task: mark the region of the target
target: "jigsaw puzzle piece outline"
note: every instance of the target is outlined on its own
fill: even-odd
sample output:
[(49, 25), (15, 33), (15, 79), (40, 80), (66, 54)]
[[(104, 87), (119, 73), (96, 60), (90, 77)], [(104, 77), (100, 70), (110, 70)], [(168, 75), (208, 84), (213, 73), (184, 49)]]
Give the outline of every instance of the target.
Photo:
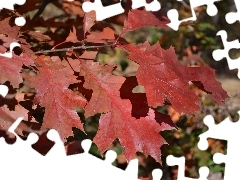
[[(240, 155), (239, 156), (240, 143), (238, 143), (239, 139), (240, 131), (239, 132), (240, 126), (240, 119), (236, 122), (232, 122), (228, 116), (225, 120), (224, 120), (218, 124), (215, 124), (214, 119), (211, 115), (209, 115), (204, 118), (204, 123), (207, 127), (208, 125), (208, 130), (199, 136), (200, 140), (198, 144), (199, 149), (203, 150), (207, 150), (208, 144), (207, 139), (209, 138), (225, 140), (227, 141), (227, 153), (226, 155), (219, 153), (215, 153), (213, 157), (213, 160), (216, 164), (225, 163), (224, 180), (231, 180), (233, 175), (234, 175), (234, 179), (240, 179), (239, 169)], [(228, 129), (227, 133), (222, 133), (227, 130)], [(240, 115), (240, 111), (238, 111), (239, 116)]]
[(237, 12), (230, 12), (225, 15), (225, 18), (228, 24), (232, 24), (236, 22), (236, 21), (240, 21), (240, 1), (238, 0), (234, 0), (236, 9), (237, 9)]
[(181, 156), (182, 157), (174, 157), (173, 155), (169, 155), (169, 157), (168, 155), (166, 161), (169, 166), (173, 166), (177, 165), (178, 167), (178, 176), (177, 180), (208, 180), (207, 178), (209, 174), (209, 168), (205, 166), (201, 167), (199, 170), (199, 177), (198, 179), (194, 178), (185, 177), (185, 157)]
[[(124, 13), (125, 11), (122, 6), (121, 3), (121, 2), (107, 6), (104, 7), (101, 1), (102, 0), (96, 0), (93, 2), (83, 2), (82, 7), (83, 11), (85, 12), (89, 12), (94, 10), (96, 13), (96, 19), (97, 21), (101, 21), (108, 18)], [(136, 9), (144, 6), (147, 11), (159, 11), (161, 8), (161, 4), (157, 0), (153, 0), (151, 3), (147, 3), (146, 0), (132, 0), (132, 9)]]
[[(167, 12), (167, 15), (171, 22), (167, 24), (169, 27), (176, 31), (177, 31), (181, 23), (189, 21), (193, 21), (197, 20), (197, 17), (194, 8), (199, 7), (205, 5), (207, 5), (207, 13), (209, 16), (213, 16), (217, 14), (218, 10), (216, 6), (215, 7), (214, 3), (222, 0), (204, 0), (198, 1), (194, 0), (190, 0), (190, 5), (191, 9), (192, 17), (187, 18), (182, 20), (179, 20), (179, 14), (177, 10), (176, 9), (172, 9)], [(179, 1), (183, 1), (181, 0), (176, 0)]]
[(83, 11), (85, 12), (89, 12), (94, 10), (96, 13), (96, 19), (97, 21), (101, 21), (107, 18), (124, 13), (124, 10), (121, 4), (121, 2), (111, 5), (104, 7), (101, 1), (102, 0), (96, 0), (93, 2), (83, 2), (82, 7)]
[(22, 5), (27, 1), (25, 0), (6, 0), (8, 1), (4, 1), (4, 3), (0, 3), (0, 12), (4, 7), (5, 9), (14, 10), (14, 4), (21, 5)]
[[(116, 152), (112, 150), (108, 150), (105, 155), (105, 159), (103, 160), (96, 157), (90, 154), (89, 153), (90, 148), (92, 143), (92, 141), (88, 139), (86, 139), (82, 141), (81, 145), (84, 151), (84, 152), (80, 154), (76, 154), (67, 156), (66, 160), (66, 164), (68, 162), (85, 162), (85, 164), (84, 163), (72, 165), (71, 171), (76, 171), (80, 169), (85, 169), (85, 170), (81, 172), (83, 176), (87, 176), (89, 180), (90, 179), (94, 180), (99, 178), (105, 176), (105, 179), (113, 179), (120, 180), (124, 179), (129, 180), (138, 180), (138, 159), (134, 159), (130, 161), (126, 169), (124, 170), (118, 168), (112, 165), (112, 164), (115, 160), (117, 158), (117, 154)], [(93, 168), (94, 169), (94, 173), (92, 173)], [(90, 163), (86, 163), (87, 162), (92, 162)]]
[(21, 47), (19, 43), (15, 42), (13, 42), (10, 44), (10, 48), (9, 52), (6, 52), (3, 54), (0, 53), (0, 57), (1, 56), (9, 58), (12, 58), (13, 57), (12, 53), (13, 55), (13, 49), (16, 47)]
[(217, 36), (220, 36), (222, 40), (224, 49), (220, 49), (214, 50), (212, 54), (213, 58), (215, 61), (219, 61), (226, 57), (228, 65), (228, 66), (230, 70), (237, 69), (238, 69), (238, 75), (237, 73), (239, 80), (240, 78), (240, 57), (236, 59), (231, 59), (229, 55), (229, 51), (232, 49), (239, 49), (240, 47), (240, 43), (238, 39), (231, 41), (227, 41), (227, 32), (225, 30), (221, 30), (217, 32)]

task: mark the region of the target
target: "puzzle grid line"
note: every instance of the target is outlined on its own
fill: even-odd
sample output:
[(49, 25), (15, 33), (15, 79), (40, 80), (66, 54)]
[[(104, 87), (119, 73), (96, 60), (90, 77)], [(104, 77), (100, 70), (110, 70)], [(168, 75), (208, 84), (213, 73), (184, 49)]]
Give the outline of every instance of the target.
[[(138, 164), (137, 159), (130, 161), (128, 168), (124, 171), (110, 165), (116, 159), (116, 152), (109, 150), (106, 155), (106, 160), (101, 160), (87, 153), (92, 143), (90, 140), (85, 140), (81, 143), (85, 153), (70, 156), (66, 156), (64, 146), (58, 134), (55, 130), (50, 130), (47, 135), (49, 139), (55, 142), (54, 146), (45, 157), (44, 157), (29, 147), (38, 140), (37, 134), (31, 133), (25, 141), (21, 140), (14, 132), (14, 130), (21, 121), (20, 116), (8, 130), (16, 135), (17, 141), (12, 145), (6, 144), (4, 138), (0, 138), (0, 157), (1, 161), (12, 167), (15, 160), (26, 162), (25, 167), (35, 167), (32, 171), (35, 171), (36, 167), (42, 168), (45, 174), (49, 174), (53, 167), (58, 167), (58, 172), (53, 173), (51, 178), (61, 177), (76, 178), (77, 174), (63, 173), (72, 171), (74, 167), (78, 167), (74, 170), (84, 169), (81, 173), (81, 177), (87, 177), (84, 179), (95, 179), (101, 177), (118, 179), (122, 178), (132, 180), (137, 179)], [(234, 174), (234, 179), (240, 179), (239, 171), (236, 163), (240, 161), (240, 156), (237, 150), (240, 149), (240, 144), (237, 144), (237, 134), (240, 135), (237, 131), (240, 125), (240, 122), (234, 123), (230, 121), (229, 117), (219, 124), (215, 125), (213, 116), (209, 115), (204, 118), (204, 123), (209, 127), (208, 131), (200, 135), (200, 140), (198, 144), (199, 149), (206, 150), (208, 146), (207, 138), (223, 139), (228, 141), (227, 155), (216, 153), (213, 158), (214, 163), (220, 163), (225, 162), (225, 169), (224, 180), (230, 180)], [(177, 31), (182, 22), (195, 21), (197, 18), (194, 8), (207, 4), (207, 12), (210, 17), (216, 15), (218, 11), (214, 3), (222, 0), (201, 0), (203, 1), (190, 0), (191, 11), (193, 16), (179, 21), (179, 15), (177, 11), (173, 9), (169, 11), (167, 15), (171, 22), (167, 25), (174, 30)], [(227, 33), (224, 29), (215, 34), (221, 37), (223, 43), (224, 49), (218, 49), (213, 52), (213, 59), (218, 61), (226, 57), (230, 71), (233, 69), (238, 69), (238, 77), (240, 80), (240, 59), (234, 60), (229, 57), (229, 50), (240, 48), (239, 40), (235, 40), (230, 42), (227, 41)], [(95, 0), (95, 3), (87, 2), (83, 2), (83, 11), (88, 12), (95, 9), (97, 16), (97, 20), (100, 21), (112, 16), (125, 12), (120, 3), (109, 6), (103, 7), (101, 0)], [(189, 178), (184, 175), (185, 157), (175, 157), (170, 154), (167, 158), (167, 164), (170, 166), (178, 165), (178, 180), (194, 180), (194, 178)], [(143, 0), (132, 0), (132, 10), (144, 6), (147, 11), (157, 11), (161, 9), (161, 4), (156, 0), (148, 4)], [(16, 168), (16, 173), (10, 172), (2, 163), (0, 166), (1, 172), (11, 179), (15, 179), (22, 176), (26, 179), (33, 179), (24, 175), (24, 169)], [(232, 24), (240, 20), (240, 1), (234, 0), (236, 6), (237, 12), (228, 12), (225, 17), (227, 23)], [(4, 8), (13, 10), (14, 4), (23, 5), (27, 0), (10, 0), (0, 4), (0, 10)], [(202, 167), (198, 170), (200, 175), (198, 180), (206, 180), (210, 170), (206, 167)], [(11, 42), (9, 52), (0, 55), (7, 58), (12, 58), (12, 50), (17, 46), (21, 46), (16, 42)], [(162, 170), (156, 169), (152, 172), (153, 180), (159, 180), (162, 176)], [(8, 88), (4, 85), (0, 85), (0, 94), (4, 97), (8, 94)], [(16, 25), (23, 26), (26, 21), (22, 16), (15, 19)], [(94, 166), (92, 164), (96, 164), (96, 172), (92, 173), (88, 171)], [(231, 133), (222, 133), (226, 128), (231, 129)], [(116, 173), (112, 178), (111, 173), (107, 173), (108, 171)], [(34, 179), (41, 179), (46, 177), (40, 176)], [(85, 165), (91, 162), (91, 168)], [(73, 164), (70, 167), (61, 165)], [(47, 165), (43, 167), (39, 166), (43, 163)], [(106, 174), (100, 174), (104, 171)]]

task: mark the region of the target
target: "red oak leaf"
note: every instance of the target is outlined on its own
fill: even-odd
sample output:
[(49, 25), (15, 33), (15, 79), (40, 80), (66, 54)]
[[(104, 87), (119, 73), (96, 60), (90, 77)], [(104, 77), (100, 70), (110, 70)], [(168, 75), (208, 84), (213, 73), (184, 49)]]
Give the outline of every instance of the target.
[(37, 92), (36, 98), (35, 100), (39, 102), (41, 106), (45, 107), (45, 112), (43, 122), (42, 129), (50, 128), (51, 129), (56, 129), (59, 133), (62, 139), (65, 141), (64, 137), (65, 138), (73, 135), (72, 131), (72, 127), (76, 127), (83, 131), (83, 126), (77, 113), (73, 107), (78, 106), (82, 107), (86, 104), (86, 100), (82, 97), (77, 95), (72, 91), (68, 88), (70, 84), (77, 83), (76, 76), (72, 75), (73, 72), (67, 70), (62, 64), (60, 59), (56, 57), (51, 58), (47, 56), (40, 56), (35, 60), (38, 65), (38, 72), (36, 76), (30, 77), (26, 77), (28, 85), (31, 87), (36, 88)]
[(10, 18), (5, 18), (4, 20), (0, 21), (0, 34), (6, 34), (9, 38), (16, 39), (17, 39), (19, 30), (20, 30), (20, 27), (16, 26), (13, 26), (13, 27), (9, 25), (9, 22)]
[(21, 37), (22, 35), (23, 34), (19, 33), (20, 27), (16, 26), (10, 26), (9, 22), (10, 18), (7, 18), (2, 21), (0, 21), (0, 39), (4, 42), (0, 48), (0, 53), (4, 53), (6, 50), (3, 51), (4, 47), (7, 49), (8, 48), (9, 48), (11, 43), (14, 42), (18, 42), (21, 44), (21, 48), (23, 51), (29, 58), (34, 59), (35, 59), (35, 55), (31, 49), (31, 45), (26, 42), (26, 40)]
[[(23, 53), (19, 56), (14, 54), (14, 51), (12, 54), (12, 58), (8, 58), (3, 56), (0, 56), (0, 83), (2, 84), (6, 82), (6, 81), (10, 81), (13, 87), (15, 88), (19, 87), (19, 84), (23, 82), (22, 76), (21, 76), (20, 72), (22, 68), (23, 65), (29, 66), (34, 64), (33, 59), (33, 55), (32, 57), (30, 48), (27, 53)], [(18, 37), (20, 28), (16, 26), (10, 26), (9, 23), (10, 18), (7, 18), (2, 21), (0, 21), (0, 38), (3, 43), (0, 47), (0, 54), (9, 53), (11, 52), (6, 52), (12, 42), (22, 41), (22, 39)], [(22, 45), (21, 43), (21, 47), (25, 52), (27, 45), (23, 43)]]
[[(28, 120), (28, 110), (27, 110), (21, 106), (20, 105), (16, 105), (14, 111), (10, 111), (5, 104), (4, 106), (0, 107), (0, 129), (6, 131), (8, 130), (11, 125), (15, 122), (17, 118), (22, 117), (23, 117), (24, 120)], [(15, 132), (20, 135), (24, 135), (21, 133), (24, 131), (28, 132), (29, 130), (28, 126), (21, 122), (16, 129)]]
[(173, 47), (171, 47), (167, 50), (162, 49), (158, 43), (150, 47), (149, 43), (145, 42), (146, 43), (137, 46), (132, 44), (120, 46), (127, 50), (130, 53), (128, 58), (139, 64), (140, 66), (137, 72), (136, 76), (139, 84), (144, 86), (146, 92), (147, 98), (149, 105), (155, 107), (162, 106), (165, 100), (169, 100), (176, 111), (190, 114), (195, 111), (199, 110), (198, 104), (200, 101), (196, 94), (192, 91), (189, 88), (188, 82), (191, 81), (201, 82), (206, 92), (208, 92), (213, 99), (218, 102), (221, 102), (225, 100), (227, 96), (227, 94), (222, 88), (220, 83), (215, 80), (214, 72), (211, 68), (207, 67), (185, 67), (181, 65), (177, 59)]
[(108, 28), (104, 28), (102, 32), (92, 32), (87, 36), (85, 40), (88, 42), (101, 43), (107, 42), (105, 41), (108, 40), (113, 40), (115, 39), (114, 32), (113, 30), (107, 27)]
[(96, 13), (95, 11), (91, 11), (86, 13), (85, 13), (83, 21), (83, 25), (84, 35), (85, 37), (85, 35), (95, 23), (96, 19)]
[(79, 42), (79, 41), (76, 34), (76, 29), (73, 25), (73, 30), (71, 31), (70, 32), (67, 38), (66, 38), (65, 42), (73, 42), (74, 43)]
[(166, 24), (170, 23), (170, 21), (163, 17), (158, 18), (153, 14), (152, 13), (145, 10), (136, 10), (138, 9), (129, 11), (128, 15), (128, 19), (126, 21), (125, 19), (123, 31), (124, 33), (128, 31), (132, 31), (137, 29), (149, 26), (155, 26), (161, 28), (169, 28)]
[[(91, 89), (93, 90), (92, 96), (85, 108), (85, 117), (91, 116), (97, 113), (106, 113), (100, 117), (99, 129), (94, 141), (97, 145), (102, 153), (111, 146), (112, 143), (117, 137), (125, 148), (125, 152), (124, 154), (128, 160), (132, 159), (137, 151), (142, 152), (147, 155), (150, 155), (160, 162), (160, 149), (161, 145), (165, 144), (164, 139), (159, 135), (159, 131), (174, 129), (175, 127), (169, 116), (158, 113), (155, 114), (151, 109), (147, 117), (141, 118), (138, 120), (134, 117), (132, 117), (132, 107), (129, 100), (124, 100), (120, 98), (119, 90), (123, 83), (125, 78), (112, 75), (113, 67), (106, 65), (100, 65), (96, 62), (84, 60), (80, 60), (80, 75), (85, 77), (84, 88)], [(129, 137), (133, 137), (132, 141)], [(141, 134), (141, 136), (137, 136)]]
[(6, 81), (10, 81), (13, 87), (17, 88), (18, 86), (19, 88), (19, 84), (23, 82), (22, 75), (20, 74), (23, 64), (27, 66), (29, 65), (33, 65), (34, 62), (25, 54), (20, 54), (22, 55), (18, 56), (13, 53), (13, 57), (11, 58), (0, 56), (0, 83), (5, 83)]
[[(171, 121), (170, 117), (166, 115), (161, 116), (160, 113), (155, 112), (151, 109), (150, 109), (147, 117), (141, 117), (139, 120), (131, 116), (131, 104), (129, 100), (124, 100), (116, 98), (111, 105), (111, 112), (101, 115), (99, 123), (98, 131), (96, 135), (93, 140), (94, 143), (96, 143), (101, 153), (105, 152), (111, 145), (114, 139), (118, 138), (121, 144), (124, 148), (124, 154), (127, 160), (131, 160), (134, 156), (136, 152), (143, 152), (146, 156), (148, 155), (152, 156), (156, 161), (160, 162), (161, 151), (160, 148), (163, 144), (167, 144), (163, 137), (158, 133), (161, 131), (175, 129), (165, 122)], [(156, 118), (158, 122), (154, 119)]]
[(112, 72), (114, 67), (109, 65), (101, 65), (97, 62), (94, 62), (90, 60), (80, 60), (80, 76), (84, 76), (85, 79), (85, 83), (83, 85), (84, 88), (93, 90), (93, 93), (91, 98), (85, 108), (85, 117), (93, 116), (94, 114), (99, 113), (105, 113), (110, 111), (113, 101), (118, 97), (120, 97), (120, 93), (119, 90), (126, 78), (122, 77), (113, 75)]

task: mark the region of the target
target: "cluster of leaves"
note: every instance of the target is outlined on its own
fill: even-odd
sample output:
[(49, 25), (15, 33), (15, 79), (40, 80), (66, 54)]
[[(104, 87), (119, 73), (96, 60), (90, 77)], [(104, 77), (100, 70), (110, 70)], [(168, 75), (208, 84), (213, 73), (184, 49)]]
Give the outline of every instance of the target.
[[(21, 44), (21, 49), (16, 49), (11, 59), (0, 56), (0, 83), (8, 85), (15, 92), (15, 96), (8, 99), (1, 98), (0, 116), (5, 120), (0, 121), (1, 130), (6, 130), (16, 117), (23, 116), (25, 120), (17, 130), (19, 134), (23, 136), (23, 131), (30, 131), (29, 126), (38, 126), (41, 130), (56, 129), (64, 142), (68, 143), (68, 137), (74, 136), (73, 127), (86, 133), (83, 124), (86, 119), (98, 114), (100, 115), (98, 130), (93, 140), (102, 154), (110, 148), (114, 140), (118, 139), (124, 149), (124, 154), (127, 160), (132, 159), (137, 151), (150, 156), (160, 163), (161, 152), (160, 147), (167, 143), (158, 132), (177, 129), (170, 117), (157, 111), (157, 107), (171, 105), (177, 112), (191, 115), (199, 110), (200, 99), (196, 93), (190, 89), (189, 81), (201, 90), (209, 94), (212, 99), (220, 104), (226, 99), (227, 94), (222, 88), (220, 83), (215, 80), (215, 71), (208, 66), (196, 67), (186, 67), (179, 63), (174, 48), (163, 49), (157, 41), (153, 46), (146, 42), (137, 45), (124, 39), (123, 35), (141, 28), (152, 26), (159, 28), (167, 28), (166, 24), (170, 22), (166, 18), (155, 15), (142, 9), (132, 10), (127, 13), (121, 32), (117, 34), (108, 21), (100, 22), (95, 22), (95, 12), (83, 13), (81, 7), (81, 3), (77, 1), (63, 3), (66, 13), (82, 12), (74, 17), (67, 16), (59, 18), (52, 18), (45, 20), (41, 18), (31, 22), (27, 16), (27, 24), (21, 28), (15, 26), (12, 20), (21, 13), (25, 13), (33, 9), (33, 6), (26, 6), (33, 1), (26, 1), (25, 8), (18, 8), (16, 12), (1, 12), (0, 27), (0, 53), (5, 53), (8, 49), (11, 42), (16, 41)], [(114, 75), (114, 69), (119, 65), (100, 64), (97, 60), (97, 54), (108, 48), (126, 52), (129, 60), (138, 64), (138, 69), (134, 76)], [(40, 49), (45, 49), (52, 45), (56, 51), (58, 46), (67, 46), (67, 52), (56, 52), (52, 49), (49, 54), (45, 51), (35, 52)], [(134, 94), (133, 89), (140, 85), (144, 87), (144, 92)], [(33, 114), (40, 111), (45, 115), (39, 118)], [(47, 27), (44, 32), (34, 27)], [(82, 118), (77, 111), (82, 112)], [(78, 48), (73, 50), (73, 46)]]

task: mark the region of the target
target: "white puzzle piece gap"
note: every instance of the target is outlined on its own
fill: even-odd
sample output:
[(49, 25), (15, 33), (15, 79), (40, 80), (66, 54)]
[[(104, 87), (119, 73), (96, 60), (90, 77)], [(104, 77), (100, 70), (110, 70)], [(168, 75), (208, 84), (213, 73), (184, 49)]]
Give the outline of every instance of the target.
[[(240, 179), (239, 168), (240, 156), (239, 152), (240, 148), (240, 143), (238, 143), (239, 141), (240, 133), (239, 128), (240, 130), (240, 121), (234, 122), (231, 121), (229, 117), (225, 119), (225, 120), (218, 124), (215, 124), (212, 116), (210, 115), (209, 115), (204, 118), (204, 124), (208, 126), (209, 130), (199, 136), (200, 140), (198, 144), (199, 149), (204, 150), (208, 149), (208, 143), (207, 139), (210, 138), (225, 140), (227, 141), (227, 154), (225, 155), (218, 153), (216, 153), (213, 157), (213, 161), (218, 164), (223, 163), (225, 163), (225, 165), (224, 180)], [(240, 111), (238, 111), (239, 116), (240, 115)]]
[[(27, 1), (25, 0), (8, 0), (6, 1), (3, 2), (5, 3), (1, 2), (0, 5), (0, 12), (4, 7), (5, 9), (14, 10), (14, 4), (21, 5), (22, 5)], [(25, 25), (26, 22), (24, 18), (23, 17), (19, 17), (15, 19), (15, 24), (19, 26), (21, 26)]]
[(236, 22), (236, 21), (240, 21), (240, 1), (238, 0), (234, 0), (237, 11), (238, 12), (230, 12), (226, 14), (225, 18), (228, 24), (232, 24)]
[(15, 20), (15, 24), (18, 26), (24, 26), (26, 22), (25, 18), (23, 17), (17, 17)]
[(0, 95), (3, 95), (1, 96), (6, 97), (7, 93), (8, 95), (9, 88), (5, 85), (0, 85)]
[(161, 169), (155, 169), (152, 171), (152, 175), (153, 179), (151, 180), (160, 180), (161, 179), (163, 174)]
[(159, 11), (161, 8), (161, 4), (156, 0), (154, 0), (150, 3), (146, 3), (146, 0), (132, 0), (132, 9), (136, 9), (141, 7), (145, 7), (146, 11)]
[[(217, 14), (218, 11), (216, 5), (215, 7), (214, 3), (222, 0), (190, 0), (190, 4), (191, 8), (192, 17), (187, 18), (182, 20), (179, 20), (179, 14), (177, 10), (176, 9), (172, 9), (168, 11), (167, 15), (171, 22), (167, 24), (169, 27), (176, 31), (178, 30), (180, 24), (183, 22), (191, 21), (195, 21), (197, 19), (196, 14), (194, 10), (194, 8), (205, 5), (207, 5), (207, 12), (209, 16), (213, 16)], [(179, 0), (177, 1), (181, 1), (183, 0)]]
[(93, 10), (96, 12), (96, 19), (97, 21), (101, 21), (107, 18), (124, 13), (124, 10), (121, 5), (121, 2), (119, 2), (119, 3), (104, 7), (102, 4), (101, 0), (96, 0), (93, 2), (83, 2), (82, 7), (82, 8), (84, 12), (89, 12)]
[[(83, 11), (85, 12), (89, 12), (94, 10), (96, 13), (96, 19), (97, 21), (101, 21), (110, 17), (118, 15), (124, 13), (124, 10), (121, 5), (121, 2), (111, 5), (104, 7), (102, 4), (101, 0), (96, 0), (93, 2), (83, 2), (82, 7)], [(156, 0), (154, 0), (150, 3), (146, 3), (146, 0), (132, 0), (132, 9), (136, 9), (144, 6), (147, 11), (159, 11), (161, 7), (160, 3)]]
[[(43, 156), (33, 149), (30, 146), (38, 141), (38, 137), (35, 133), (30, 133), (26, 141), (25, 141), (18, 137), (14, 131), (22, 120), (24, 118), (20, 117), (15, 121), (9, 129), (9, 132), (13, 133), (16, 137), (16, 142), (11, 145), (5, 142), (4, 138), (0, 138), (0, 161), (3, 163), (0, 163), (0, 170), (1, 176), (8, 180), (23, 179), (29, 180), (34, 178), (35, 180), (50, 179), (76, 179), (76, 176), (80, 178), (85, 180), (108, 179), (123, 180), (121, 179), (130, 180), (137, 180), (138, 170), (138, 159), (131, 160), (129, 164), (125, 171), (118, 168), (112, 165), (112, 162), (117, 158), (116, 152), (111, 150), (106, 153), (106, 159), (102, 160), (88, 153), (92, 143), (92, 141), (88, 139), (82, 142), (82, 146), (84, 150), (84, 153), (67, 156), (64, 147), (64, 145), (60, 138), (59, 134), (55, 130), (51, 129), (47, 134), (47, 138), (55, 142), (55, 144), (51, 150), (44, 156)], [(37, 174), (35, 177), (27, 176), (26, 170), (32, 174)], [(20, 166), (14, 165), (15, 162), (22, 165)], [(73, 173), (74, 172), (79, 172), (79, 174)]]
[(20, 47), (20, 44), (16, 42), (12, 42), (10, 45), (10, 49), (9, 52), (6, 52), (3, 54), (0, 53), (0, 57), (1, 56), (9, 58), (12, 58), (13, 54), (12, 56), (13, 50), (15, 47)]
[[(23, 179), (27, 180), (33, 179), (37, 180), (48, 179), (74, 179), (78, 178), (86, 180), (106, 179), (123, 180), (137, 180), (138, 164), (138, 159), (131, 160), (125, 171), (113, 166), (112, 163), (116, 158), (116, 153), (110, 149), (107, 153), (104, 161), (88, 153), (93, 141), (87, 139), (81, 142), (84, 153), (67, 156), (65, 150), (64, 145), (60, 138), (59, 134), (53, 129), (48, 131), (47, 138), (55, 142), (50, 151), (44, 157), (31, 147), (34, 143), (38, 141), (38, 137), (35, 133), (30, 133), (26, 141), (20, 139), (14, 131), (22, 120), (23, 118), (19, 117), (8, 130), (16, 135), (16, 142), (10, 145), (5, 142), (4, 138), (0, 138), (0, 170), (1, 176), (8, 180)], [(240, 122), (233, 123), (228, 118), (222, 122), (216, 125), (212, 116), (210, 115), (204, 118), (204, 123), (209, 127), (208, 131), (200, 135), (200, 140), (198, 145), (201, 150), (206, 150), (208, 146), (207, 138), (223, 139), (228, 141), (227, 155), (216, 153), (213, 157), (214, 163), (225, 163), (225, 171), (224, 180), (229, 180), (236, 179), (240, 179), (238, 162), (240, 162), (240, 156), (238, 152), (240, 148), (240, 143), (237, 143), (240, 135)], [(190, 0), (190, 4), (192, 13), (192, 17), (183, 20), (179, 20), (179, 15), (177, 11), (173, 9), (168, 12), (168, 16), (171, 22), (167, 25), (175, 30), (178, 30), (180, 23), (197, 19), (194, 8), (207, 4), (207, 11), (208, 15), (212, 16), (216, 15), (218, 11), (214, 3), (222, 0)], [(120, 2), (116, 4), (104, 7), (101, 0), (96, 0), (93, 2), (84, 2), (82, 8), (86, 13), (92, 10), (96, 11), (97, 22), (124, 12)], [(199, 168), (199, 179), (185, 177), (185, 157), (175, 157), (171, 155), (167, 157), (167, 164), (170, 166), (178, 166), (178, 180), (206, 180), (210, 170), (206, 167)], [(225, 49), (214, 51), (213, 56), (215, 60), (219, 60), (225, 57), (227, 58), (230, 70), (239, 67), (239, 60), (233, 60), (238, 63), (234, 63), (229, 57), (228, 53), (231, 48), (239, 48), (240, 44), (238, 40), (227, 42), (227, 35), (226, 31), (219, 31), (217, 35), (221, 35)], [(160, 10), (161, 6), (157, 0), (153, 0), (150, 4), (143, 0), (132, 0), (132, 9), (143, 7), (148, 11), (156, 11)], [(239, 14), (240, 10), (240, 1), (235, 0), (237, 12), (229, 12), (226, 16), (226, 21), (230, 24), (236, 22), (240, 18)], [(9, 0), (0, 4), (0, 10), (4, 8), (14, 10), (14, 4), (23, 5), (27, 0)], [(152, 171), (153, 180), (161, 180), (163, 172), (159, 168)], [(15, 46), (20, 46), (16, 41), (10, 44), (10, 51), (0, 55), (5, 57), (12, 58), (12, 52)], [(4, 98), (8, 92), (8, 87), (4, 85), (0, 85), (0, 93)], [(15, 19), (16, 25), (23, 26), (26, 21), (22, 16)], [(38, 174), (33, 177), (25, 171), (26, 170), (32, 174)], [(240, 78), (240, 71), (237, 76)], [(21, 166), (14, 163), (22, 164)], [(78, 174), (72, 172), (79, 172)]]
[(11, 10), (14, 10), (14, 4), (21, 5), (22, 5), (27, 1), (25, 0), (8, 0), (6, 1), (3, 2), (5, 3), (1, 2), (0, 5), (0, 10), (4, 9), (3, 8)]
[(239, 40), (235, 40), (230, 42), (227, 41), (227, 32), (224, 30), (220, 30), (217, 34), (219, 37), (220, 35), (223, 43), (224, 49), (218, 49), (213, 51), (212, 55), (215, 60), (218, 61), (224, 58), (228, 59), (227, 60), (228, 65), (230, 70), (234, 69), (238, 69), (238, 78), (240, 78), (240, 56), (238, 59), (234, 59), (234, 60), (230, 58), (229, 54), (229, 50), (232, 49), (239, 49), (240, 47), (240, 45)]
[(209, 174), (209, 168), (205, 166), (200, 168), (199, 171), (199, 178), (193, 178), (185, 177), (185, 157), (181, 156), (183, 157), (174, 157), (173, 155), (169, 155), (169, 157), (168, 155), (166, 161), (169, 166), (173, 166), (177, 165), (178, 167), (178, 176), (177, 180), (208, 180), (207, 178)]

